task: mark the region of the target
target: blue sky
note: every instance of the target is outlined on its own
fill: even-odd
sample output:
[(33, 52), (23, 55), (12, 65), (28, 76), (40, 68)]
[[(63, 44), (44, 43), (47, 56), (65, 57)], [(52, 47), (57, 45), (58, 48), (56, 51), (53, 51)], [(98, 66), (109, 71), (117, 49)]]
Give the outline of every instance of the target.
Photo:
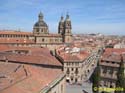
[(62, 14), (65, 18), (66, 13), (69, 12), (70, 17), (72, 21), (72, 28), (73, 33), (95, 33), (112, 34), (125, 35), (125, 0), (0, 0), (0, 29), (20, 29), (24, 31), (32, 31), (33, 26), (36, 21), (38, 20), (38, 14), (40, 11), (43, 12), (44, 16), (44, 19), (49, 26), (49, 31), (55, 33), (57, 32), (58, 28), (58, 23), (60, 19), (60, 17)]

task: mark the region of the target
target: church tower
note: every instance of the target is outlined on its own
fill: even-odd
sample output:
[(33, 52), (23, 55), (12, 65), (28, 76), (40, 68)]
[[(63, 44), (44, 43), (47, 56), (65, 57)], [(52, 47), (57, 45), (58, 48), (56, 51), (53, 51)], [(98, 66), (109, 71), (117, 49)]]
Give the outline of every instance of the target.
[(65, 43), (71, 43), (72, 41), (72, 35), (71, 28), (72, 30), (71, 21), (68, 14), (67, 13), (66, 18), (64, 22), (64, 27), (63, 40)]
[(45, 23), (43, 19), (44, 17), (42, 13), (40, 12), (38, 16), (38, 20), (34, 25), (33, 30), (33, 34), (36, 35), (48, 34), (49, 32), (48, 31), (48, 27), (46, 23)]
[(59, 34), (63, 35), (64, 31), (64, 20), (63, 16), (61, 16), (61, 20), (59, 21), (58, 30), (58, 34)]

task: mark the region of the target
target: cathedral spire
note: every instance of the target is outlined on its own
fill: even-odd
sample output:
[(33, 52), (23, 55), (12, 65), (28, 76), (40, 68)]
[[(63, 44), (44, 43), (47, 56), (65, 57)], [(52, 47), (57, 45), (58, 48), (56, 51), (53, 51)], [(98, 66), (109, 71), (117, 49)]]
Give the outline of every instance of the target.
[(64, 17), (62, 15), (61, 18), (60, 22), (64, 22)]
[(61, 18), (59, 22), (58, 28), (58, 32), (59, 34), (63, 34), (64, 32), (64, 17), (62, 15)]
[(72, 42), (72, 35), (71, 28), (72, 30), (71, 21), (69, 17), (69, 14), (67, 12), (66, 18), (64, 22), (64, 29), (63, 38), (63, 42), (68, 43)]
[(70, 20), (69, 13), (67, 11), (66, 20)]
[(65, 17), (61, 16), (61, 20), (65, 19), (63, 18)]

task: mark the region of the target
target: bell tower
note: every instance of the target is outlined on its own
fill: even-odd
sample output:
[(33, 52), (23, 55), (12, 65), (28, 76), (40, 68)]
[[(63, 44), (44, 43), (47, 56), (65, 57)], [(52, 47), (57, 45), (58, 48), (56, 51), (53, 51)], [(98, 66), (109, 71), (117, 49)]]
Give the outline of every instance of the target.
[(67, 13), (66, 18), (64, 22), (64, 28), (63, 41), (66, 43), (71, 43), (72, 41), (72, 35), (71, 28), (72, 30), (71, 21), (69, 15)]
[(64, 31), (64, 18), (65, 17), (61, 16), (61, 20), (59, 21), (58, 30), (58, 34), (59, 34), (63, 35)]

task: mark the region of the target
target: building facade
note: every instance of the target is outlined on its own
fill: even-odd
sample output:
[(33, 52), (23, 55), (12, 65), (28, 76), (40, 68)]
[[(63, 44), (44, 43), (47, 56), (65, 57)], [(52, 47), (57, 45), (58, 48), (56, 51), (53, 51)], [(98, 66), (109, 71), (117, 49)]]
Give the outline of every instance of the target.
[(72, 31), (71, 31), (72, 29), (71, 22), (70, 18), (68, 14), (67, 13), (65, 21), (63, 17), (62, 16), (59, 22), (58, 29), (58, 34), (55, 34), (49, 33), (49, 28), (47, 24), (44, 20), (44, 17), (42, 13), (40, 12), (38, 16), (38, 21), (34, 24), (33, 28), (33, 32), (32, 33), (30, 32), (11, 31), (0, 31), (0, 44), (6, 44), (18, 46), (31, 46), (48, 47), (48, 49), (51, 45), (51, 47), (55, 47), (59, 45), (61, 45), (65, 43), (71, 43), (72, 41)]
[[(101, 80), (100, 81), (100, 87), (107, 88), (116, 88), (116, 84), (118, 77), (118, 73), (120, 65), (120, 64), (123, 60), (124, 64), (124, 68), (125, 66), (125, 59), (124, 61), (125, 55), (124, 56), (125, 49), (118, 49), (108, 48), (107, 50), (106, 48), (99, 63), (100, 69), (100, 76)], [(114, 93), (114, 91), (109, 91), (112, 93)]]
[(66, 75), (66, 81), (71, 84), (83, 84), (81, 83), (85, 80), (86, 76), (85, 77), (86, 73), (85, 75), (86, 68), (85, 67), (87, 66), (89, 59), (88, 61), (89, 53), (87, 51), (83, 50), (81, 49), (83, 48), (71, 47), (73, 48), (69, 47), (62, 47), (58, 49), (57, 49), (56, 53), (56, 57), (60, 60), (61, 63), (62, 61), (63, 67), (63, 71)]

